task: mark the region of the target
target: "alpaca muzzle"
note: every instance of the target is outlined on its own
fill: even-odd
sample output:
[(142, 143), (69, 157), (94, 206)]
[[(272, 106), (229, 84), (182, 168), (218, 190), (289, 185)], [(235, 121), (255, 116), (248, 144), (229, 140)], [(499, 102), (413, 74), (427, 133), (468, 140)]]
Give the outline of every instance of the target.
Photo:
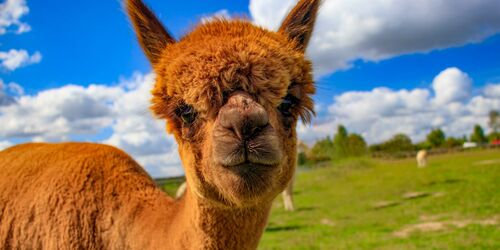
[(275, 131), (269, 122), (269, 117), (266, 110), (258, 103), (253, 100), (249, 95), (244, 92), (236, 92), (230, 97), (225, 105), (220, 110), (215, 125), (213, 133), (213, 154), (215, 163), (225, 167), (244, 166), (273, 166), (278, 165), (282, 157), (282, 153), (279, 146), (279, 141)]

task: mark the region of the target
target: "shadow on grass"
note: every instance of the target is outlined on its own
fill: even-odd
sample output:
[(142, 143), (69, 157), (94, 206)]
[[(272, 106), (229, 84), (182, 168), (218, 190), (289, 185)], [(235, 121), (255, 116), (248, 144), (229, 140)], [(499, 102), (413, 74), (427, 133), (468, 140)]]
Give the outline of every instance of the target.
[(462, 179), (457, 179), (452, 178), (443, 180), (435, 181), (431, 181), (427, 183), (427, 186), (432, 186), (440, 184), (454, 184), (462, 182), (464, 182), (464, 180)]
[(298, 212), (305, 211), (312, 211), (317, 209), (317, 207), (299, 207), (295, 210)]
[(268, 232), (273, 232), (288, 231), (292, 231), (297, 230), (303, 228), (303, 226), (295, 225), (291, 225), (287, 226), (273, 226), (267, 227), (265, 231)]

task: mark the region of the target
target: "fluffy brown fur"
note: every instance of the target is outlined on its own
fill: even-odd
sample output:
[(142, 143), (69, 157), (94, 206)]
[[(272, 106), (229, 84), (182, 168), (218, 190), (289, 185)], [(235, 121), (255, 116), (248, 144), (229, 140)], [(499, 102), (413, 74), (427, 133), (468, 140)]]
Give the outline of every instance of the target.
[(139, 0), (128, 0), (126, 6), (139, 40), (157, 75), (151, 109), (155, 115), (167, 121), (167, 131), (175, 136), (187, 178), (187, 193), (177, 201), (165, 195), (137, 163), (122, 151), (109, 146), (80, 143), (19, 145), (0, 152), (0, 247), (4, 249), (255, 249), (265, 227), (272, 201), (290, 181), (295, 171), (296, 139), (295, 127), (299, 116), (307, 123), (311, 118), (313, 107), (311, 96), (314, 92), (311, 64), (304, 56), (304, 51), (311, 34), (319, 0), (301, 0), (284, 22), (279, 32), (268, 31), (243, 20), (230, 21), (218, 20), (201, 25), (177, 42), (172, 38), (150, 10)]

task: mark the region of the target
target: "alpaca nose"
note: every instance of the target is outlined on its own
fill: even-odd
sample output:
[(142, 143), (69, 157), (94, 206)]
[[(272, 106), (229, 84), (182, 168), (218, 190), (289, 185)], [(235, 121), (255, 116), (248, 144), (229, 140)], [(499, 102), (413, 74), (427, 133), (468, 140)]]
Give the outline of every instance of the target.
[(221, 109), (219, 112), (219, 121), (221, 126), (233, 132), (240, 140), (249, 140), (257, 136), (269, 123), (269, 118), (266, 111), (263, 106), (253, 100), (249, 94), (239, 91), (231, 95), (226, 104)]

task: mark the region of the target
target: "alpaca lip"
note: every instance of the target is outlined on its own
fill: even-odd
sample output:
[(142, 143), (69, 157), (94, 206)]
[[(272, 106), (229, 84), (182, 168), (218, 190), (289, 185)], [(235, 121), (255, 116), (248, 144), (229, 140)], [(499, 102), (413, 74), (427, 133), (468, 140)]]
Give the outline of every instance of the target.
[(233, 165), (222, 165), (226, 168), (236, 168), (240, 169), (249, 168), (272, 168), (276, 166), (276, 164), (265, 164), (253, 162), (246, 160), (245, 162)]
[(270, 165), (257, 163), (253, 163), (249, 161), (247, 161), (243, 163), (230, 166), (224, 166), (224, 168), (236, 174), (241, 177), (245, 178), (257, 175), (258, 176), (268, 175), (270, 173), (274, 170), (277, 165)]

